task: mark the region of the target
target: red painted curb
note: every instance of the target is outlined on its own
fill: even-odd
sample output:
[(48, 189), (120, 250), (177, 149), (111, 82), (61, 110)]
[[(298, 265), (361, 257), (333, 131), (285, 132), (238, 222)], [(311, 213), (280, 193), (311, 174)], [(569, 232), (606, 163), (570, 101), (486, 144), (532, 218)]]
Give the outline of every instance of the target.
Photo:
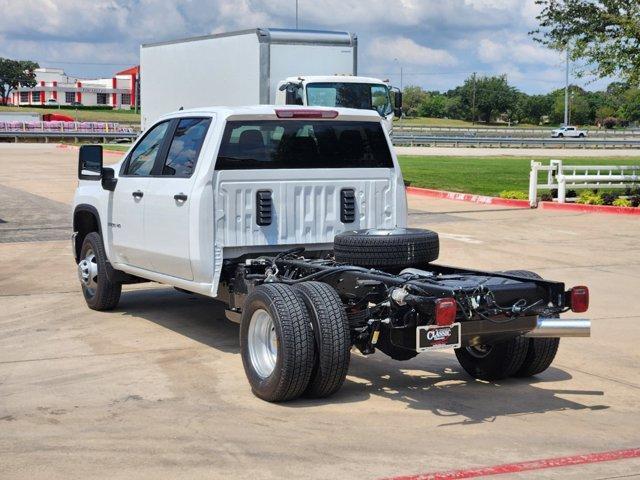
[(611, 461), (634, 458), (640, 457), (640, 448), (630, 449), (553, 458), (506, 464), (487, 467), (483, 467), (461, 470), (455, 470), (389, 478), (386, 480), (454, 480), (496, 475), (505, 474), (512, 474), (527, 471), (565, 467)]
[(454, 192), (414, 187), (410, 186), (406, 188), (407, 193), (417, 195), (451, 200), (464, 201), (482, 204), (526, 208), (530, 208), (528, 200), (505, 199), (496, 197)]
[(550, 202), (546, 201), (544, 202), (540, 202), (540, 208), (547, 210), (566, 211), (585, 213), (597, 213), (623, 215), (640, 215), (640, 207), (622, 207), (603, 205), (597, 205), (573, 204)]

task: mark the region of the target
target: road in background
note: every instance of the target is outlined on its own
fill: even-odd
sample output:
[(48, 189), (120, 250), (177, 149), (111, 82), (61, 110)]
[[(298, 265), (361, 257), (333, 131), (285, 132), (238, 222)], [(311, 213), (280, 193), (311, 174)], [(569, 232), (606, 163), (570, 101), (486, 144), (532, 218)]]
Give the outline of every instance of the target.
[(611, 157), (631, 157), (640, 158), (640, 149), (600, 149), (596, 150), (588, 149), (583, 149), (533, 148), (478, 148), (456, 147), (405, 147), (395, 146), (396, 155), (427, 156), (459, 156), (482, 157), (511, 156), (534, 157), (560, 158), (569, 157), (592, 157), (596, 156)]
[[(354, 352), (345, 387), (330, 399), (271, 404), (259, 400), (250, 393), (239, 354), (237, 326), (225, 320), (222, 308), (217, 302), (150, 283), (126, 287), (119, 308), (112, 313), (88, 310), (80, 292), (63, 218), (70, 206), (76, 184), (76, 151), (43, 145), (0, 145), (0, 271), (0, 468), (2, 479), (101, 478), (255, 478), (346, 478), (371, 479), (639, 447), (640, 422), (640, 332), (640, 255), (638, 219), (494, 207), (452, 201), (409, 198), (410, 225), (438, 230), (442, 240), (440, 263), (495, 270), (527, 268), (570, 285), (586, 284), (591, 287), (593, 338), (563, 339), (557, 360), (548, 371), (534, 379), (493, 382), (476, 381), (466, 376), (451, 352), (426, 353), (408, 362), (395, 362), (379, 352), (367, 359)], [(516, 478), (600, 479), (638, 474), (640, 459), (626, 460), (523, 473)]]

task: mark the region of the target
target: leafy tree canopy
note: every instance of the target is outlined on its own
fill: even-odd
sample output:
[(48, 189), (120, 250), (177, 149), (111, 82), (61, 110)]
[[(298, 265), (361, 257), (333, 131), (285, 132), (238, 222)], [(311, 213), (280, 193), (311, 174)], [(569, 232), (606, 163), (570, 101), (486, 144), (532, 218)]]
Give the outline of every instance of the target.
[(34, 70), (40, 66), (36, 62), (25, 60), (14, 60), (0, 57), (0, 104), (6, 104), (11, 92), (16, 89), (20, 85), (31, 88), (36, 85), (36, 79)]
[(569, 49), (571, 58), (575, 60), (581, 59), (586, 61), (586, 65), (577, 69), (578, 76), (589, 73), (599, 77), (619, 76), (631, 84), (637, 86), (640, 82), (640, 2), (636, 0), (536, 0), (537, 4), (542, 6), (542, 10), (538, 18), (541, 27), (531, 33), (538, 42), (557, 50)]

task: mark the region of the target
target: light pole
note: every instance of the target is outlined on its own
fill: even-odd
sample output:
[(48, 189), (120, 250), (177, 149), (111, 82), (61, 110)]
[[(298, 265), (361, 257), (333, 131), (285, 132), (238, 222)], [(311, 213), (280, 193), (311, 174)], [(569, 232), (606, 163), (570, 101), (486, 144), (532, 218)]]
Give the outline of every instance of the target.
[(473, 72), (473, 81), (472, 102), (472, 125), (475, 125), (475, 113), (476, 93), (476, 72)]
[(299, 24), (298, 20), (299, 16), (299, 9), (298, 0), (295, 1), (295, 6), (296, 30), (299, 29)]
[(567, 45), (566, 56), (566, 60), (565, 83), (565, 94), (564, 115), (564, 125), (568, 127), (569, 121), (569, 50)]

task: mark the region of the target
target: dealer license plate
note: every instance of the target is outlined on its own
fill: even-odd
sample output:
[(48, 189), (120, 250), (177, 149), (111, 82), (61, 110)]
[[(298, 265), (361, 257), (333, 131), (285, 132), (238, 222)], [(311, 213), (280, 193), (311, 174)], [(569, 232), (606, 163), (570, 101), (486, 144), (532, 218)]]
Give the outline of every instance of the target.
[(449, 348), (459, 348), (461, 345), (461, 323), (455, 323), (445, 326), (432, 325), (426, 326), (419, 326), (416, 330), (416, 350), (419, 352), (430, 350)]

